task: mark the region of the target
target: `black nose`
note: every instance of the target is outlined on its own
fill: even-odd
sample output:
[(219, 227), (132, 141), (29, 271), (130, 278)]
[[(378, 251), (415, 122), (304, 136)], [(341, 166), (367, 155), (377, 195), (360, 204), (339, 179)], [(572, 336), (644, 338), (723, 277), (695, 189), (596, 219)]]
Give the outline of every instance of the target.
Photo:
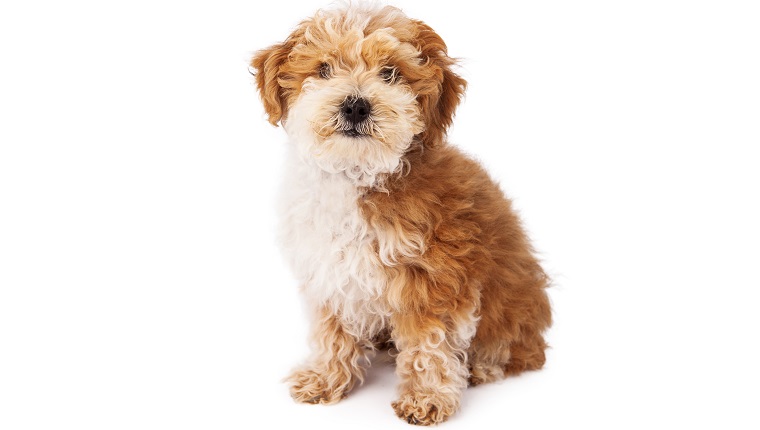
[(363, 98), (347, 98), (343, 103), (341, 107), (341, 111), (344, 118), (351, 124), (357, 124), (367, 119), (370, 113), (371, 105)]

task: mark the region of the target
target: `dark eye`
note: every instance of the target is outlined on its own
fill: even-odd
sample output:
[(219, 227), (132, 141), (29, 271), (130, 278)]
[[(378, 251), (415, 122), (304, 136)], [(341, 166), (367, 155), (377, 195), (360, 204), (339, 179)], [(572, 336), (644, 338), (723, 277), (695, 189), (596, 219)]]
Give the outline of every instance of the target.
[(319, 72), (319, 76), (323, 79), (329, 79), (332, 75), (332, 70), (331, 66), (327, 63), (323, 62), (322, 64), (321, 62), (318, 72)]
[(384, 66), (380, 71), (380, 76), (386, 83), (390, 84), (394, 84), (400, 81), (401, 77), (397, 68), (392, 66)]

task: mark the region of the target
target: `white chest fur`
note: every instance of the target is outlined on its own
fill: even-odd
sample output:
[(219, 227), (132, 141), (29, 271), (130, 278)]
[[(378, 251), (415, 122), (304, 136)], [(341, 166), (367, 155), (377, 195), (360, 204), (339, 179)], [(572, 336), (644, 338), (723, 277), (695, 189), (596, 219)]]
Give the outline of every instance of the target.
[(360, 193), (356, 186), (343, 174), (326, 173), (314, 164), (291, 153), (289, 163), (286, 167), (287, 178), (282, 195), (281, 218), (281, 237), (286, 256), (310, 303), (315, 306), (326, 306), (342, 319), (345, 327), (359, 337), (366, 338), (371, 337), (383, 328), (389, 311), (383, 299), (383, 292), (387, 283), (375, 247), (376, 236), (361, 216), (357, 203)]

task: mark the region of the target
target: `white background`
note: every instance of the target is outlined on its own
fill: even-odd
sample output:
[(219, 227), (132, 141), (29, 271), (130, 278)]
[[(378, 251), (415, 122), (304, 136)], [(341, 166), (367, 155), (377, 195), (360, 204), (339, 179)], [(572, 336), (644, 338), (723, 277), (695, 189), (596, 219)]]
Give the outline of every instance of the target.
[[(275, 247), (275, 202), (286, 135), (266, 122), (245, 63), (254, 51), (280, 41), (302, 20), (325, 2), (238, 1), (3, 2), (0, 13), (0, 429), (135, 429), (408, 428), (391, 410), (396, 380), (390, 364), (376, 363), (366, 384), (337, 406), (295, 405), (280, 380), (307, 354), (306, 324), (295, 283)], [(425, 20), (444, 37), (471, 85), (451, 133), (451, 141), (484, 162), (516, 204), (555, 284), (550, 293), (555, 313), (547, 365), (542, 371), (466, 391), (461, 411), (441, 428), (758, 428), (759, 373), (758, 318), (760, 86), (760, 12), (756, 1), (585, 1), (510, 2), (470, 1), (463, 3), (398, 1), (408, 15)]]

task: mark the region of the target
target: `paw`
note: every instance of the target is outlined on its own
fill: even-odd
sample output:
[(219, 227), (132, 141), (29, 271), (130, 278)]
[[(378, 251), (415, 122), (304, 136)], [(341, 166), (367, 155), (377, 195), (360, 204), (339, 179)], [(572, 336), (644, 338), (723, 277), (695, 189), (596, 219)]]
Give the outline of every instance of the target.
[(425, 393), (405, 392), (398, 400), (392, 403), (392, 405), (398, 417), (406, 421), (411, 424), (424, 426), (436, 424), (443, 422), (457, 410), (459, 405), (459, 396), (453, 395), (444, 395), (437, 393)]
[(468, 385), (474, 386), (489, 382), (500, 380), (505, 377), (504, 372), (502, 367), (497, 365), (477, 365), (469, 367), (470, 375), (468, 379)]
[(290, 384), (290, 394), (296, 402), (315, 404), (331, 404), (337, 402), (346, 396), (351, 387), (350, 380), (342, 383), (338, 380), (332, 381), (332, 386), (326, 377), (314, 370), (307, 369), (297, 371), (287, 378), (286, 382)]

